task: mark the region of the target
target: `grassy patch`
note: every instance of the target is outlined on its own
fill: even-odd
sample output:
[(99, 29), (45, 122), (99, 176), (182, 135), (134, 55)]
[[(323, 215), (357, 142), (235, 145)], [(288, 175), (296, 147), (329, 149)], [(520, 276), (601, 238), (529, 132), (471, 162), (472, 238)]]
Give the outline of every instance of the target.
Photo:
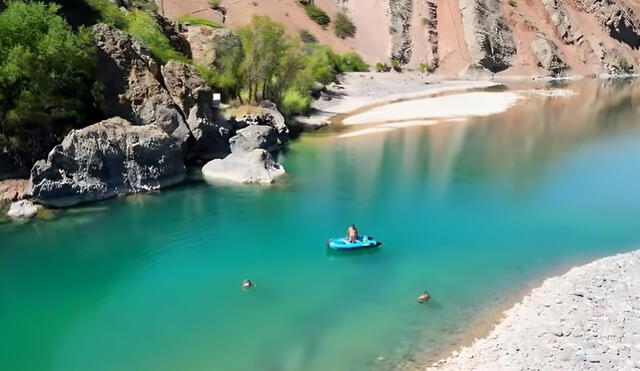
[(354, 37), (356, 33), (357, 28), (351, 20), (346, 14), (342, 12), (338, 12), (335, 19), (334, 32), (337, 36), (341, 38)]
[(328, 14), (314, 4), (309, 5), (305, 6), (305, 10), (308, 16), (316, 23), (324, 27), (325, 27), (329, 24), (331, 20)]
[(177, 18), (177, 21), (187, 24), (196, 25), (206, 26), (214, 28), (222, 28), (224, 27), (220, 24), (214, 21), (206, 19), (196, 17), (189, 15), (184, 15)]

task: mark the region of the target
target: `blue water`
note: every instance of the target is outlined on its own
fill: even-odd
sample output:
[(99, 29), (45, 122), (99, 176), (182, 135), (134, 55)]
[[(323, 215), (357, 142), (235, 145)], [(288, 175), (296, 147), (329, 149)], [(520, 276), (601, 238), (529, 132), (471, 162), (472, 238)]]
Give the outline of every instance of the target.
[[(561, 99), (532, 98), (501, 115), (339, 140), (331, 130), (302, 137), (279, 158), (290, 175), (282, 183), (270, 188), (207, 186), (196, 174), (188, 184), (155, 194), (128, 197), (61, 212), (55, 220), (0, 225), (0, 370), (12, 370), (388, 370), (401, 363), (413, 365), (432, 360), (443, 349), (461, 340), (478, 319), (547, 275), (561, 272), (571, 265), (640, 246), (640, 123), (638, 119), (638, 83), (609, 83), (586, 81), (567, 86), (579, 95)], [(346, 254), (327, 251), (326, 238), (342, 236), (350, 222), (385, 243), (380, 249)], [(428, 305), (418, 305), (414, 299), (426, 288), (434, 298)], [(244, 278), (250, 278), (258, 285), (247, 293), (239, 288)]]

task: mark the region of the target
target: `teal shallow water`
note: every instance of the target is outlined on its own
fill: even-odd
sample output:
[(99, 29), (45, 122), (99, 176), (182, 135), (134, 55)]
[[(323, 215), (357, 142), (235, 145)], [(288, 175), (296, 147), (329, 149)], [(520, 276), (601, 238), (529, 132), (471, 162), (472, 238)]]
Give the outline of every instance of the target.
[[(345, 370), (386, 369), (411, 359), (426, 360), (461, 337), (476, 317), (548, 274), (591, 259), (640, 246), (640, 125), (638, 118), (639, 83), (583, 82), (568, 86), (580, 95), (556, 100), (535, 97), (504, 114), (468, 121), (339, 140), (328, 134), (310, 135), (294, 143), (280, 160), (291, 174), (282, 185), (266, 188), (209, 186), (198, 181), (154, 195), (136, 196), (67, 211), (55, 221), (0, 225), (0, 370)], [(356, 254), (329, 253), (323, 244), (327, 238), (342, 234), (350, 222), (384, 242), (379, 250)], [(434, 298), (428, 305), (417, 305), (414, 298), (426, 287)], [(255, 290), (244, 292), (239, 287), (245, 277), (257, 283)]]

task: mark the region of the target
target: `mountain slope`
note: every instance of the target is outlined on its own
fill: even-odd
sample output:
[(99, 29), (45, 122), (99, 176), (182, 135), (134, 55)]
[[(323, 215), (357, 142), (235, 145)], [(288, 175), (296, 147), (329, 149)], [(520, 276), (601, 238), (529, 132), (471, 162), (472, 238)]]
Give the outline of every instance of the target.
[(494, 73), (505, 75), (594, 74), (627, 72), (640, 61), (640, 2), (636, 0), (356, 0), (316, 0), (315, 4), (324, 10), (333, 18), (338, 10), (342, 10), (350, 16), (357, 28), (355, 38), (341, 39), (334, 35), (331, 27), (323, 29), (309, 18), (296, 0), (221, 0), (221, 6), (226, 9), (226, 15), (210, 9), (206, 0), (155, 0), (168, 17), (190, 14), (219, 21), (230, 27), (240, 26), (247, 23), (253, 14), (267, 15), (283, 23), (288, 33), (295, 34), (302, 29), (309, 30), (320, 42), (331, 46), (338, 51), (356, 50), (371, 64), (395, 60), (413, 69), (423, 63), (438, 68), (439, 73), (453, 76), (466, 73)]

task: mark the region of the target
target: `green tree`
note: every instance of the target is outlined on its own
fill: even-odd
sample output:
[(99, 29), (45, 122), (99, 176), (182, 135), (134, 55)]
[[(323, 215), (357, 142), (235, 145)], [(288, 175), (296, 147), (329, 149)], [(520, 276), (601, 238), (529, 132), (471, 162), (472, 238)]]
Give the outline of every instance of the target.
[(256, 102), (260, 99), (267, 99), (272, 98), (269, 93), (277, 71), (281, 68), (279, 64), (288, 47), (288, 43), (284, 34), (283, 26), (267, 17), (263, 16), (254, 16), (251, 22), (246, 26), (239, 29), (239, 34), (242, 41), (244, 56), (244, 60), (242, 64), (243, 75), (246, 77), (246, 83), (248, 90), (248, 97), (251, 102)]
[(10, 2), (0, 16), (0, 140), (4, 146), (18, 147), (32, 139), (44, 134), (49, 136), (64, 132), (69, 128), (83, 125), (87, 120), (88, 115), (95, 114), (94, 101), (92, 94), (92, 79), (95, 60), (95, 48), (91, 31), (82, 27), (75, 33), (64, 19), (57, 14), (59, 7), (54, 4), (46, 4), (38, 2)]

